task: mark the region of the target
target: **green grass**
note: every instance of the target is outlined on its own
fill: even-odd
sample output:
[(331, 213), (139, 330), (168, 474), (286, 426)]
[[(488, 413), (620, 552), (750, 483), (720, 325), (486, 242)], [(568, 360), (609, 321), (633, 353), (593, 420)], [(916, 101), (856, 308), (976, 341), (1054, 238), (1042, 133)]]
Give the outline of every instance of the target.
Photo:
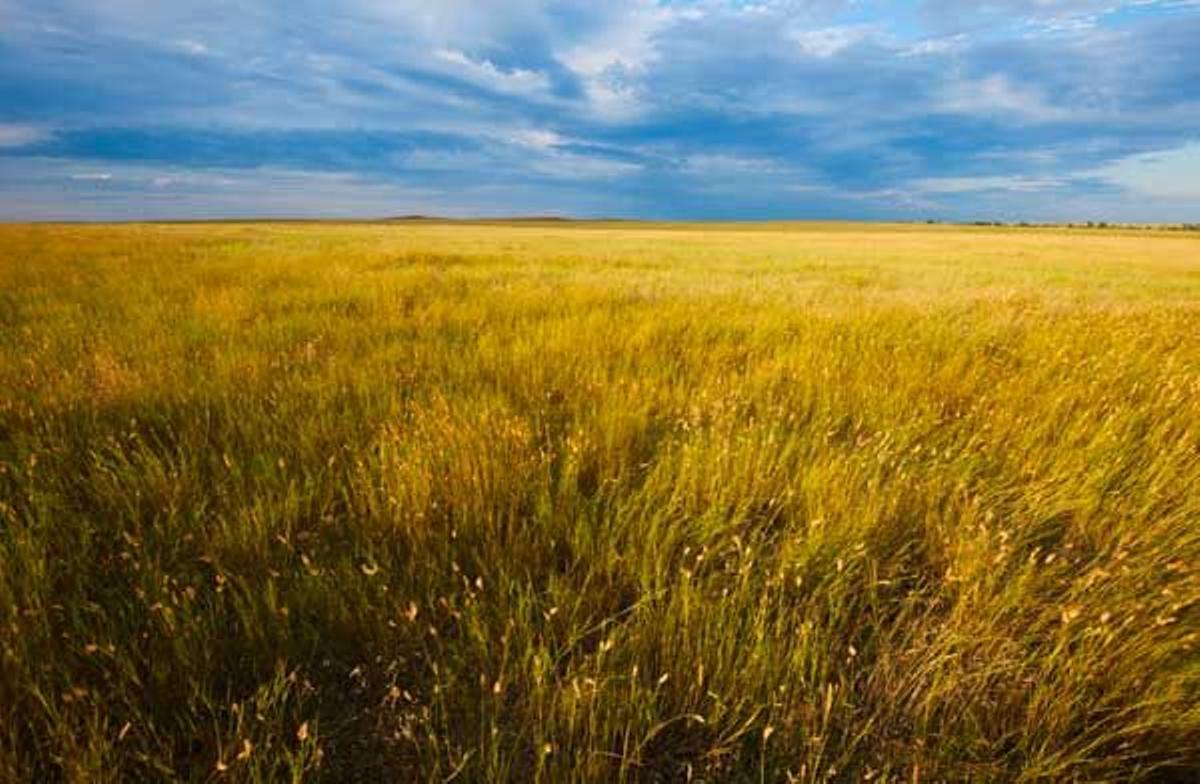
[(1014, 230), (884, 226), (428, 225), (0, 226), (0, 781), (77, 781), (1189, 781), (1200, 773), (1200, 237), (1178, 232)]

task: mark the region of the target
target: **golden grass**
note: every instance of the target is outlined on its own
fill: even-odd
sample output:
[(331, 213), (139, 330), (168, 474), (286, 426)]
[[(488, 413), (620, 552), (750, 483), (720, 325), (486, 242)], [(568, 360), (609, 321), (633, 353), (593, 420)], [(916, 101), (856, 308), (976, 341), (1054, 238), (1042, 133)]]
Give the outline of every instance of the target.
[(459, 224), (0, 226), (0, 780), (859, 781), (1185, 781), (1200, 770), (1200, 241), (1193, 233), (802, 224)]

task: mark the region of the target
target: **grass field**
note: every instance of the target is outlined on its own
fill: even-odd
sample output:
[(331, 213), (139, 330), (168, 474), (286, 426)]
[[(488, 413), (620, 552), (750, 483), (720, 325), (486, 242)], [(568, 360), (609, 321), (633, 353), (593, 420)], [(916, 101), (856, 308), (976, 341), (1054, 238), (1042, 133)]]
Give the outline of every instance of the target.
[(1194, 781), (1200, 774), (1200, 235), (1186, 232), (1021, 230), (835, 225), (464, 225), (419, 223), (0, 227), (0, 781), (1132, 781)]

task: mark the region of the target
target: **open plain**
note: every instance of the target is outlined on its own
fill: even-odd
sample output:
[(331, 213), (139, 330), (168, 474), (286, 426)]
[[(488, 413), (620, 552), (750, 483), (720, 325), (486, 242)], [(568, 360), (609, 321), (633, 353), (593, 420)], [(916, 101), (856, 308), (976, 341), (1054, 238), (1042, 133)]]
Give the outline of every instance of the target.
[(1189, 781), (1200, 772), (1200, 236), (1193, 232), (837, 224), (409, 223), (0, 226), (0, 781), (391, 781)]

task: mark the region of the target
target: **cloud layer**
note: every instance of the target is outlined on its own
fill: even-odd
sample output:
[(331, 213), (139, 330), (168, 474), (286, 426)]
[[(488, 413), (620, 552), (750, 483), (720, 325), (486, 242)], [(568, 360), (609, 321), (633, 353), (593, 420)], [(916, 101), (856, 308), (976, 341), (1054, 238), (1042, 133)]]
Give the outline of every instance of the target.
[(1200, 217), (1200, 116), (1200, 3), (1195, 0), (994, 0), (970, 4), (940, 0), (672, 0), (514, 0), (504, 3), (409, 0), (315, 2), (0, 0), (0, 218), (96, 218), (260, 215), (514, 214), (519, 213), (717, 218), (823, 217), (1078, 220), (1194, 220)]

